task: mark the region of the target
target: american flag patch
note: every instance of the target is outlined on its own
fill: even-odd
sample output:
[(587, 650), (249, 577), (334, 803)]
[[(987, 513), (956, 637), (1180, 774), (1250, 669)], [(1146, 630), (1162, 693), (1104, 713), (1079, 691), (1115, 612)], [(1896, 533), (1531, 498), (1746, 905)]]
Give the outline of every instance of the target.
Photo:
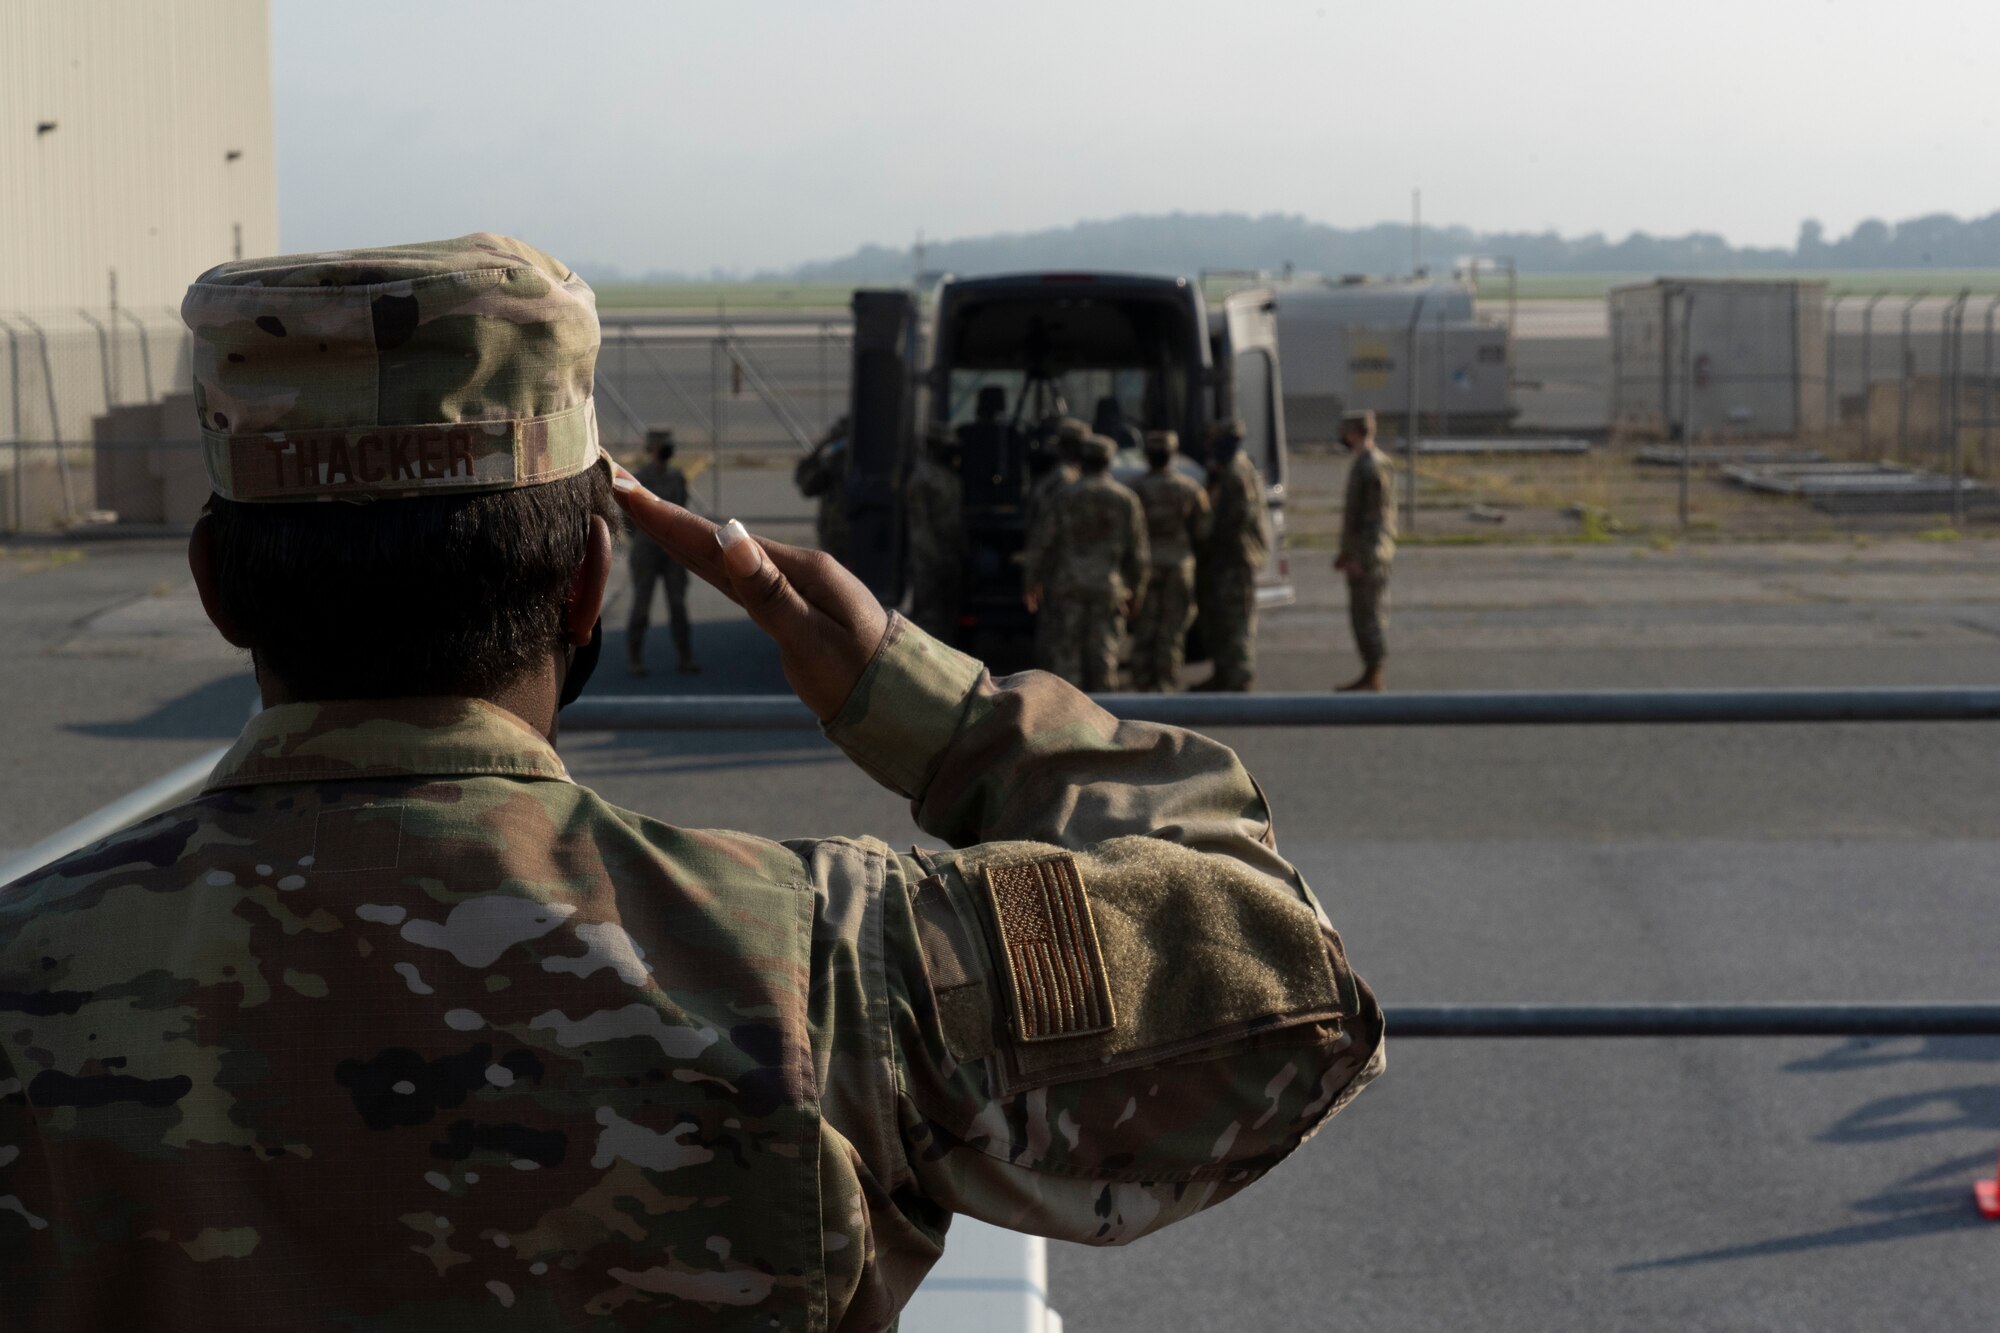
[(1073, 856), (1061, 853), (1035, 860), (987, 867), (985, 875), (1010, 984), (1018, 1040), (1031, 1042), (1087, 1035), (1111, 1030), (1115, 1019), (1108, 978), (1086, 891)]

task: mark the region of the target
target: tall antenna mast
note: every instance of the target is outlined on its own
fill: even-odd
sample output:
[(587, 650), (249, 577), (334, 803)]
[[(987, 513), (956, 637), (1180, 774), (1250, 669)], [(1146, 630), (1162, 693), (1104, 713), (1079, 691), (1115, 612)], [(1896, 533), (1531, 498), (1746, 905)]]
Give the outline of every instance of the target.
[(1412, 275), (1417, 276), (1422, 274), (1421, 247), (1421, 187), (1413, 187), (1412, 194)]

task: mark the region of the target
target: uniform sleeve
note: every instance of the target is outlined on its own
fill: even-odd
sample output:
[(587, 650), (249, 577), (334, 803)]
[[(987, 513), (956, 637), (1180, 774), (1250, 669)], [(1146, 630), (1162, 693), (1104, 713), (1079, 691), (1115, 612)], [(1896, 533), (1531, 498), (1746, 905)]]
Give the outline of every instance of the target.
[(1383, 507), (1383, 486), (1380, 472), (1358, 460), (1352, 466), (1345, 507), (1340, 553), (1349, 560), (1365, 564), (1373, 560), (1381, 531)]
[(1208, 541), (1213, 529), (1213, 514), (1206, 491), (1196, 486), (1190, 492), (1193, 499), (1188, 520), (1190, 539), (1195, 548), (1200, 549)]
[(915, 1185), (937, 1207), (1019, 1230), (1101, 1245), (1129, 1241), (1236, 1193), (1290, 1153), (1381, 1069), (1381, 1013), (1296, 870), (1278, 854), (1263, 796), (1230, 749), (1188, 731), (1114, 720), (1080, 692), (1041, 672), (1001, 679), (896, 619), (878, 657), (827, 734), (878, 781), (910, 797), (918, 824), (955, 850), (896, 859), (886, 876), (880, 913), (885, 1021), (902, 1147)]
[(1388, 491), (1380, 466), (1371, 466), (1354, 478), (1354, 501), (1350, 505), (1354, 516), (1340, 536), (1340, 551), (1361, 564), (1375, 564), (1382, 541), (1382, 528), (1388, 504)]
[(1145, 587), (1151, 558), (1149, 537), (1144, 506), (1135, 495), (1128, 499), (1128, 534), (1121, 575), (1131, 595), (1138, 596)]

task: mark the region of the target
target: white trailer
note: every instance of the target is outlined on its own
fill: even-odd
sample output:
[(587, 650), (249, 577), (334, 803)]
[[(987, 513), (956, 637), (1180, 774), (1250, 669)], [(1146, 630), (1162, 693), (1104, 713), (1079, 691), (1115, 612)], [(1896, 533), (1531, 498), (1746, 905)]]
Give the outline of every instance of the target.
[[(1397, 424), (1407, 417), (1414, 388), (1419, 419), (1426, 429), (1478, 432), (1506, 426), (1516, 414), (1511, 395), (1509, 333), (1503, 325), (1479, 321), (1472, 292), (1467, 285), (1346, 281), (1282, 286), (1276, 289), (1278, 336), (1285, 354), (1285, 411), (1288, 434), (1293, 441), (1329, 441), (1337, 438), (1340, 413), (1366, 407)], [(1415, 375), (1411, 373), (1411, 350), (1415, 350)]]

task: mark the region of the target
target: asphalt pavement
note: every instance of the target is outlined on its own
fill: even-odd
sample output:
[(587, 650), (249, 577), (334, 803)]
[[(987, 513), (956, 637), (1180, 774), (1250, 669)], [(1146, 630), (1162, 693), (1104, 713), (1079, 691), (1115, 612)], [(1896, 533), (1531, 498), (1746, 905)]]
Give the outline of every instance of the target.
[[(1999, 1226), (1976, 1216), (1969, 1186), (2000, 1150), (2000, 1041), (1394, 1040), (1388, 1073), (1286, 1167), (1243, 1197), (1123, 1252), (1052, 1246), (1051, 1295), (1071, 1329), (1979, 1329), (2000, 1309)], [(1244, 731), (1227, 734), (1273, 800), (1281, 847), (1303, 867), (1384, 1001), (1992, 1000), (2000, 737), (1990, 725), (1848, 726)], [(1412, 549), (1402, 554), (1393, 583), (1391, 682), (1403, 688), (2000, 683), (2000, 546), (1914, 543), (1799, 546)], [(96, 543), (63, 551), (15, 546), (0, 561), (0, 739), (0, 845), (21, 845), (235, 732), (251, 692), (242, 662), (203, 631), (173, 544)], [(575, 736), (563, 746), (577, 776), (621, 803), (679, 823), (789, 836), (873, 833), (902, 844), (922, 839), (900, 802), (809, 735)], [(1265, 618), (1260, 685), (1317, 690), (1354, 672), (1341, 596), (1322, 551), (1293, 557), (1300, 604)], [(769, 692), (782, 687), (774, 656), (719, 597), (698, 586), (694, 606), (703, 676), (622, 676), (623, 586), (614, 592), (601, 692)], [(780, 470), (726, 476), (723, 507), (782, 537), (808, 530)]]

